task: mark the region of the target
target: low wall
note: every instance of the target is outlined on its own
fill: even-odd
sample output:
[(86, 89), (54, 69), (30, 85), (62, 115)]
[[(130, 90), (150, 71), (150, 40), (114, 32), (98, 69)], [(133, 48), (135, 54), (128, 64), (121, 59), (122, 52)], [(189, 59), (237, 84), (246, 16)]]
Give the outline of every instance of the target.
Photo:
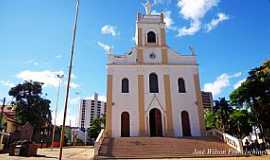
[(206, 132), (206, 135), (211, 136), (215, 136), (220, 138), (223, 142), (227, 144), (231, 147), (235, 149), (240, 153), (243, 153), (243, 146), (241, 140), (237, 138), (226, 133), (220, 131), (216, 129), (211, 129)]
[(94, 157), (98, 156), (99, 150), (102, 144), (104, 137), (104, 129), (102, 129), (97, 138), (94, 145)]

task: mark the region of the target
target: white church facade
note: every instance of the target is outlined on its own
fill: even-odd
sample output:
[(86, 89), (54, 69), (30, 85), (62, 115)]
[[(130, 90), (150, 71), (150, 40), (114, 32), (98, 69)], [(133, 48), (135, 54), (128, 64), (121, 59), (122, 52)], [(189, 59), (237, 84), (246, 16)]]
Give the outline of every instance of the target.
[(136, 24), (136, 33), (135, 37), (136, 45), (127, 54), (119, 56), (119, 55), (108, 54), (107, 71), (107, 106), (106, 121), (105, 136), (110, 137), (147, 136), (162, 136), (171, 137), (194, 136), (203, 136), (205, 131), (203, 121), (203, 106), (200, 91), (198, 67), (195, 54), (187, 55), (180, 54), (169, 48), (166, 42), (166, 37), (164, 17), (162, 13), (158, 15), (151, 15), (151, 7), (148, 6), (146, 15), (138, 14)]

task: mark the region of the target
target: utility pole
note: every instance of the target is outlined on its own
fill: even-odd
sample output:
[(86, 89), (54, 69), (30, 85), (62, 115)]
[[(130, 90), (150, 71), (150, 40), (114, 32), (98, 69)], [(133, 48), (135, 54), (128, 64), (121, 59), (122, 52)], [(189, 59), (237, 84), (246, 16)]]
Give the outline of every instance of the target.
[(61, 80), (64, 76), (63, 74), (61, 75), (62, 74), (57, 74), (57, 78), (59, 79), (58, 86), (57, 94), (56, 103), (55, 109), (54, 124), (52, 136), (51, 150), (53, 149), (53, 145), (55, 134), (56, 127), (57, 123), (56, 125), (57, 114), (58, 108), (59, 96), (60, 92)]
[(68, 79), (66, 90), (65, 104), (64, 107), (64, 114), (62, 127), (61, 134), (60, 145), (59, 160), (62, 160), (62, 150), (64, 141), (65, 127), (66, 115), (68, 103), (69, 94), (70, 86), (71, 77), (72, 69), (73, 60), (75, 44), (76, 37), (77, 23), (78, 16), (79, 10), (79, 0), (76, 0), (76, 11), (74, 23), (73, 28), (72, 43), (71, 50), (71, 54), (69, 66)]

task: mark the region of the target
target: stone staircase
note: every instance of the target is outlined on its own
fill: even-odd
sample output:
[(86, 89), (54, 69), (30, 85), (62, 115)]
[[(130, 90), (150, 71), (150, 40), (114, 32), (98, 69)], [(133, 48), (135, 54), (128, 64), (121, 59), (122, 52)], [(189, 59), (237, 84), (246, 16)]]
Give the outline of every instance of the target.
[(206, 136), (208, 137), (200, 137), (180, 138), (158, 137), (133, 137), (111, 138), (104, 138), (101, 146), (98, 152), (97, 158), (100, 159), (126, 158), (156, 158), (189, 157), (201, 157), (232, 156), (232, 152), (237, 154), (237, 151), (230, 147), (226, 144), (221, 141), (216, 137)]

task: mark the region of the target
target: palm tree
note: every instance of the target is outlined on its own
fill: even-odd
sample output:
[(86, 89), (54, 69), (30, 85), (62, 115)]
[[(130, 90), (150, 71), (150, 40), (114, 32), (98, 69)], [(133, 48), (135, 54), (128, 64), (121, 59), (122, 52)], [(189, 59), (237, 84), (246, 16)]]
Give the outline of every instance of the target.
[(215, 101), (214, 112), (218, 113), (217, 114), (217, 122), (218, 126), (217, 127), (221, 129), (223, 132), (227, 132), (229, 129), (230, 114), (232, 110), (232, 108), (229, 104), (227, 100), (223, 97), (224, 98), (219, 98), (219, 100)]

